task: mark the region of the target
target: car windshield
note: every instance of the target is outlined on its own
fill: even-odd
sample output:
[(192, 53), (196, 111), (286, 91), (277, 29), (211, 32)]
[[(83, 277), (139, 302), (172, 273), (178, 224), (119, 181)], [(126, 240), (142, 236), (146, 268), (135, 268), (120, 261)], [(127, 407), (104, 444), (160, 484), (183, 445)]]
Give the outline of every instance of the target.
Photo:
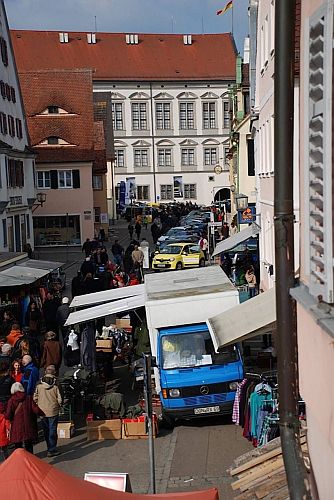
[(216, 354), (209, 331), (208, 330), (203, 332), (196, 332), (184, 334), (168, 335), (164, 335), (161, 340), (162, 354), (161, 365), (163, 369), (173, 369), (194, 367), (208, 365), (221, 365), (234, 362), (239, 359), (238, 352), (236, 346), (226, 346)]
[(176, 255), (180, 253), (182, 249), (182, 247), (178, 246), (171, 245), (163, 247), (160, 251), (161, 254), (171, 254)]

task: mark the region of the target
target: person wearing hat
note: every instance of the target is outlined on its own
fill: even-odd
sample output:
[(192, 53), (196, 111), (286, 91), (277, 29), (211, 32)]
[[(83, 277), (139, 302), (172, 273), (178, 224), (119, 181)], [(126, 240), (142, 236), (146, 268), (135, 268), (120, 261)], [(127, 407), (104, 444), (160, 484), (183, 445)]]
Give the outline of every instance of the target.
[(59, 410), (62, 404), (62, 397), (57, 383), (55, 366), (51, 365), (46, 367), (45, 374), (40, 380), (36, 387), (34, 394), (33, 399), (43, 413), (45, 414), (41, 419), (44, 435), (47, 446), (47, 457), (53, 457), (57, 456), (61, 453), (57, 449), (57, 429)]
[(68, 331), (68, 327), (65, 326), (66, 321), (70, 313), (69, 301), (69, 297), (63, 297), (62, 302), (62, 304), (58, 307), (56, 315), (56, 320), (58, 327), (61, 331), (64, 342), (67, 338), (69, 332)]

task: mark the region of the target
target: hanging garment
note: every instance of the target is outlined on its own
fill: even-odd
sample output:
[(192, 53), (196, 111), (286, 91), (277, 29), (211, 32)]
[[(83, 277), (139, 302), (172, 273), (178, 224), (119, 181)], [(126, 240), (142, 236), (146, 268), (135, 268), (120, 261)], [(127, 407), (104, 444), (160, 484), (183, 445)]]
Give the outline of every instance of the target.
[(80, 352), (81, 364), (88, 370), (92, 372), (96, 372), (96, 351), (95, 332), (94, 323), (90, 322), (86, 324), (86, 325), (82, 333), (81, 339)]
[(77, 340), (78, 338), (77, 334), (73, 331), (75, 330), (71, 330), (71, 331), (68, 338), (67, 346), (69, 347), (74, 351), (79, 349), (79, 345)]
[(232, 415), (232, 422), (233, 422), (237, 425), (239, 425), (240, 418), (240, 414), (239, 409), (241, 392), (243, 387), (246, 383), (248, 379), (243, 379), (241, 383), (238, 383), (238, 384), (235, 396)]
[[(272, 391), (269, 385), (263, 384), (258, 384), (253, 392), (250, 397), (250, 406), (251, 418), (250, 433), (252, 438), (258, 439), (261, 429), (258, 428), (258, 414), (262, 406), (262, 403), (267, 400), (272, 398)], [(260, 385), (263, 387), (259, 388)], [(266, 386), (265, 388), (262, 386)]]

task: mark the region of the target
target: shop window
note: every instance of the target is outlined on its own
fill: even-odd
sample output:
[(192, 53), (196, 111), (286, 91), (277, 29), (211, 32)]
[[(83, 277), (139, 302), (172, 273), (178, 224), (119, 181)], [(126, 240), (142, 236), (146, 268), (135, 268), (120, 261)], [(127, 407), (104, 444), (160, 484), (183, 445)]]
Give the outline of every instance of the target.
[(56, 216), (38, 216), (33, 218), (34, 235), (35, 243), (38, 246), (76, 245), (81, 245), (80, 215), (70, 215)]

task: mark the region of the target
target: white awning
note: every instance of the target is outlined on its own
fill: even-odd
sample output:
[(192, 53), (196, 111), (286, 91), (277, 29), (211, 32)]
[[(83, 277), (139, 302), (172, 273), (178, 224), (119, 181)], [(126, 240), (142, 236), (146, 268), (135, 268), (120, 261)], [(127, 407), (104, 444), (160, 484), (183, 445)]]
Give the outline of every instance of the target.
[(253, 222), (252, 225), (241, 231), (233, 235), (218, 243), (212, 255), (214, 256), (231, 249), (250, 238), (256, 236), (260, 231), (260, 226)]
[(118, 313), (120, 312), (133, 310), (145, 306), (145, 299), (144, 294), (137, 296), (104, 304), (97, 306), (85, 309), (71, 313), (68, 318), (65, 325), (67, 326), (94, 320), (95, 319)]
[(35, 269), (40, 269), (47, 270), (50, 272), (64, 265), (65, 264), (61, 262), (51, 261), (37, 260), (31, 259), (26, 260), (28, 261), (21, 262), (17, 264), (18, 266), (23, 267), (27, 267)]
[(252, 298), (222, 313), (207, 320), (208, 327), (214, 339), (217, 347), (242, 341), (248, 338), (272, 332), (275, 326), (276, 318), (276, 311), (275, 288), (273, 288)]
[(19, 286), (32, 283), (45, 276), (49, 274), (50, 270), (35, 269), (27, 267), (18, 266), (14, 266), (0, 272), (0, 286), (4, 286), (8, 287), (13, 286)]
[(70, 308), (87, 306), (91, 306), (124, 298), (131, 297), (144, 294), (145, 287), (144, 283), (139, 285), (136, 285), (119, 288), (97, 292), (84, 295), (75, 296), (70, 304)]

